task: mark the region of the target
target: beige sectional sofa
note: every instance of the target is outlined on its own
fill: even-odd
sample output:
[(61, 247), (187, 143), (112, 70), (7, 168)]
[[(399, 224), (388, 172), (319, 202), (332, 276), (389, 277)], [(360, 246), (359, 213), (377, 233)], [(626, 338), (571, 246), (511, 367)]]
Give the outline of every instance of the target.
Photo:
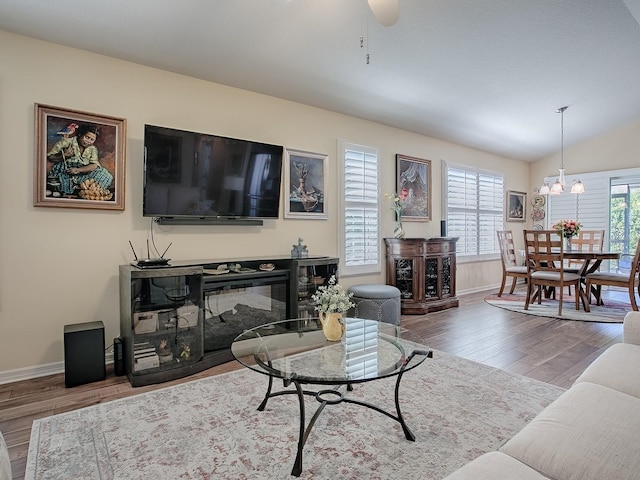
[(0, 480), (12, 480), (12, 469), (9, 455), (7, 446), (5, 442), (4, 438), (0, 432)]
[(445, 480), (502, 480), (506, 479), (535, 480), (553, 479), (562, 480), (607, 480), (640, 479), (640, 312), (629, 312), (624, 319), (624, 342), (611, 346), (586, 369), (570, 388), (544, 410), (517, 434), (496, 451), (484, 454), (447, 476)]

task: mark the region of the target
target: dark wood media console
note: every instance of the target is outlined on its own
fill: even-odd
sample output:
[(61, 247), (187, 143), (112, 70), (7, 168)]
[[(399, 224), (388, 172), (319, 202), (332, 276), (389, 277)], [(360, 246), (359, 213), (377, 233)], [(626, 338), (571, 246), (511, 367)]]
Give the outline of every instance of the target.
[[(318, 287), (327, 283), (331, 275), (337, 275), (338, 259), (329, 257), (312, 257), (297, 259), (286, 257), (174, 262), (168, 266), (156, 268), (139, 268), (133, 265), (120, 265), (120, 301), (121, 335), (124, 353), (125, 372), (133, 386), (141, 386), (180, 378), (232, 360), (230, 346), (234, 338), (245, 330), (261, 324), (291, 318), (308, 318), (314, 316), (311, 296)], [(240, 264), (242, 268), (237, 272), (218, 273), (221, 266)], [(259, 270), (262, 264), (273, 264), (273, 271)]]

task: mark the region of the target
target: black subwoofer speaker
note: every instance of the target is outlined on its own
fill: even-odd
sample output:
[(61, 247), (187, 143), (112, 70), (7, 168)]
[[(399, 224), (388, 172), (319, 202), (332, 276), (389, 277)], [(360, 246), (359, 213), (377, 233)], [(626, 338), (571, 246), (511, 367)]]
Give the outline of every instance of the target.
[(70, 387), (105, 379), (106, 378), (104, 326), (102, 321), (64, 325), (64, 350), (65, 386)]

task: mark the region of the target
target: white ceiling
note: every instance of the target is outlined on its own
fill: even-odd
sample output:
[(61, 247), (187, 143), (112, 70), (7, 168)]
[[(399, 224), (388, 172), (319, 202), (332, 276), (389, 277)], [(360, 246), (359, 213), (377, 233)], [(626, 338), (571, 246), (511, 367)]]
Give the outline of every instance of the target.
[[(0, 28), (10, 31), (183, 74), (336, 111), (530, 162), (557, 151), (560, 145), (560, 116), (554, 112), (559, 106), (570, 105), (564, 116), (566, 146), (640, 119), (640, 0), (400, 0), (400, 20), (386, 29), (376, 21), (364, 0), (205, 0), (1, 0), (0, 5)], [(360, 37), (365, 36), (365, 48), (360, 48)], [(368, 47), (370, 64), (364, 59)]]

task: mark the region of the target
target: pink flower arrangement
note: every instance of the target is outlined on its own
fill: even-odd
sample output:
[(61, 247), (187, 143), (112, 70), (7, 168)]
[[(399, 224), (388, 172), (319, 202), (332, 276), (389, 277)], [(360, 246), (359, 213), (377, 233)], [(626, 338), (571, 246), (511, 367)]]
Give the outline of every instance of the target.
[(566, 238), (571, 238), (577, 235), (579, 231), (582, 226), (582, 224), (574, 220), (566, 219), (555, 222), (552, 227), (554, 229), (558, 232), (558, 234)]
[(399, 222), (401, 215), (405, 202), (408, 196), (408, 190), (403, 187), (400, 193), (389, 194), (385, 194), (386, 197), (388, 197), (391, 203), (391, 209), (395, 211), (396, 215), (396, 218)]

